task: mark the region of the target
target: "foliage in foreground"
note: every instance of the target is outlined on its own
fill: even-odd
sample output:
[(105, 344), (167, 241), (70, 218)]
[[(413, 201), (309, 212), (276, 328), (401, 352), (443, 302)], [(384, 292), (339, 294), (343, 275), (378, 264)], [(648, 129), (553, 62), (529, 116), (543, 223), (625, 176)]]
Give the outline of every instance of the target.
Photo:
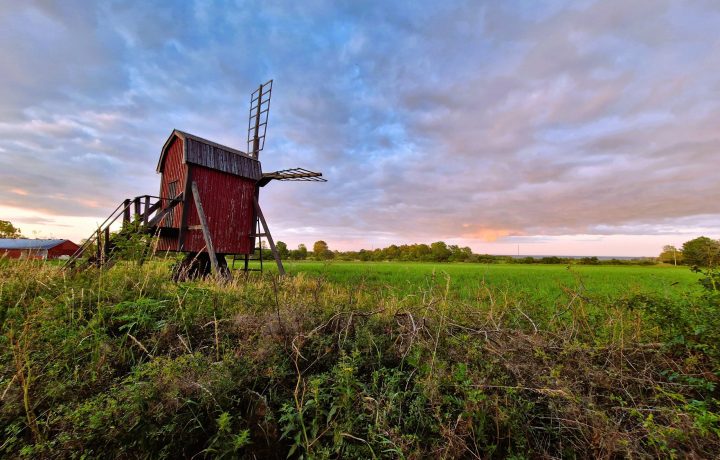
[(316, 278), (297, 276), (281, 280), (270, 276), (243, 278), (222, 286), (209, 282), (173, 284), (164, 265), (116, 266), (108, 272), (91, 271), (71, 276), (45, 264), (0, 262), (0, 430), (1, 457), (89, 458), (268, 457), (342, 458), (513, 457), (714, 457), (720, 452), (720, 395), (717, 390), (720, 335), (716, 274), (706, 273), (706, 293), (672, 300), (650, 295), (630, 295), (610, 301), (571, 285), (554, 308), (534, 306), (523, 295), (481, 285), (473, 303), (455, 297), (443, 275), (429, 277), (425, 288), (401, 299), (357, 286), (337, 286)]

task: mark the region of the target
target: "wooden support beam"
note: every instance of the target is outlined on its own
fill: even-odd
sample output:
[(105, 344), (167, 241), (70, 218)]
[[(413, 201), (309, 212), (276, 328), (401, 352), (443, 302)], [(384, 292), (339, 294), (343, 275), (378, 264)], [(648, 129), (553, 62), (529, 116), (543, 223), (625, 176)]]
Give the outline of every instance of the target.
[(159, 209), (161, 207), (162, 203), (161, 199), (150, 206), (146, 211), (148, 218), (149, 220), (149, 216)]
[(134, 219), (140, 216), (141, 214), (141, 210), (140, 208), (141, 204), (139, 196), (134, 199), (134, 215), (133, 217)]
[(255, 159), (259, 159), (259, 134), (261, 113), (263, 89), (263, 85), (261, 84), (258, 90), (258, 96), (256, 112), (255, 117), (256, 117), (254, 129), (253, 146), (253, 152)]
[[(267, 238), (271, 251), (276, 262), (278, 267), (279, 274), (284, 277), (285, 271), (272, 237), (259, 204), (257, 197), (254, 197), (254, 205), (256, 213), (263, 227), (264, 232)], [(261, 253), (262, 255), (262, 248)]]
[(104, 238), (105, 238), (103, 247), (104, 257), (104, 262), (105, 262), (109, 259), (110, 253), (111, 248), (109, 243), (110, 241), (110, 230), (109, 226), (106, 226), (104, 230)]
[(143, 224), (147, 225), (149, 217), (150, 211), (149, 213), (150, 205), (150, 196), (145, 194), (144, 201)]
[(198, 188), (194, 180), (192, 183), (192, 191), (197, 212), (202, 226), (203, 234), (206, 244), (206, 248), (208, 252), (211, 264), (211, 267), (214, 275), (217, 276), (219, 272), (217, 256), (214, 250), (211, 237), (205, 215), (203, 209)]
[[(183, 201), (183, 195), (179, 195), (176, 199), (172, 200), (167, 207), (158, 212), (148, 223), (148, 227), (153, 227), (161, 223), (161, 222), (174, 208), (176, 206)], [(150, 208), (153, 210), (153, 211), (159, 207), (160, 200)]]
[(96, 244), (96, 254), (98, 263), (101, 263), (101, 258), (102, 254), (101, 250), (102, 238), (102, 232), (100, 228), (99, 227), (97, 231)]
[(123, 203), (123, 224), (130, 222), (131, 218), (130, 212), (130, 208), (131, 200), (129, 199), (125, 199)]
[[(178, 240), (177, 251), (182, 251), (184, 248), (184, 241), (187, 224), (188, 214), (186, 211), (187, 203), (184, 202), (182, 207), (180, 209), (180, 216)], [(183, 192), (183, 200), (185, 200), (190, 196), (191, 190), (191, 181), (193, 168), (189, 167), (188, 166), (186, 174), (184, 187)]]

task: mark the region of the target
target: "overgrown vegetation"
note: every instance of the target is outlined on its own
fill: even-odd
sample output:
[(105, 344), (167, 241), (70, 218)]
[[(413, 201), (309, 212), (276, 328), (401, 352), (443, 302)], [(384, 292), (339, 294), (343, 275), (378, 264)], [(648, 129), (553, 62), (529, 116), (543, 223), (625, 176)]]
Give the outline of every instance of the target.
[(169, 281), (168, 263), (150, 262), (140, 267), (123, 261), (108, 271), (89, 270), (74, 276), (42, 263), (0, 260), (0, 455), (6, 458), (176, 458), (185, 457), (258, 458), (359, 458), (716, 457), (720, 451), (718, 272), (704, 270), (701, 289), (674, 296), (661, 292), (629, 291), (614, 297), (594, 294), (579, 276), (559, 287), (561, 293), (550, 306), (531, 301), (521, 290), (478, 282), (473, 298), (458, 294), (451, 276), (436, 270), (412, 294), (400, 294), (373, 284), (328, 282), (322, 275), (297, 274), (281, 280), (271, 274), (235, 277), (233, 282), (220, 285), (209, 281), (175, 284)]

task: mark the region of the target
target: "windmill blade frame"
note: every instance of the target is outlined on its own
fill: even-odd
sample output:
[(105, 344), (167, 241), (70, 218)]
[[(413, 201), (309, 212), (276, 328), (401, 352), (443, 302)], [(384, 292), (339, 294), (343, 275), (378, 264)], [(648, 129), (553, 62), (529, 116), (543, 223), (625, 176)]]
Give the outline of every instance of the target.
[(267, 173), (263, 173), (262, 177), (258, 183), (258, 186), (263, 187), (272, 180), (285, 181), (296, 181), (319, 182), (327, 182), (327, 180), (322, 177), (322, 173), (310, 171), (303, 168), (293, 168)]
[(251, 94), (250, 103), (247, 137), (248, 153), (257, 159), (260, 153), (264, 148), (266, 134), (269, 117), (270, 104), (272, 93), (273, 81), (272, 79), (261, 85)]

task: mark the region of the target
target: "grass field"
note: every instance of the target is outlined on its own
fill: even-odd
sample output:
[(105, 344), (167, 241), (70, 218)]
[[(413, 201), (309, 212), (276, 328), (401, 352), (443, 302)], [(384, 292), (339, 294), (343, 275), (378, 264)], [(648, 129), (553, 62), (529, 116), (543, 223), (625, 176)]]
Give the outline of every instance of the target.
[[(679, 298), (698, 291), (698, 276), (686, 267), (659, 266), (625, 266), (555, 265), (493, 264), (394, 262), (347, 262), (289, 261), (284, 263), (287, 272), (293, 274), (304, 273), (322, 277), (332, 283), (383, 290), (388, 294), (399, 296), (414, 295), (429, 285), (449, 279), (452, 294), (463, 300), (472, 301), (487, 286), (497, 290), (511, 291), (516, 295), (522, 293), (534, 301), (550, 305), (566, 298), (568, 289), (591, 297), (608, 299), (642, 293), (650, 293), (670, 298)], [(265, 269), (276, 270), (274, 263), (268, 263)]]
[(280, 278), (271, 271), (235, 276), (231, 283), (208, 279), (173, 284), (168, 261), (120, 262), (109, 270), (62, 271), (58, 265), (0, 260), (0, 458), (530, 458), (717, 458), (720, 450), (720, 292), (699, 287), (698, 276), (685, 267), (573, 266), (317, 262), (287, 262), (288, 277)]

